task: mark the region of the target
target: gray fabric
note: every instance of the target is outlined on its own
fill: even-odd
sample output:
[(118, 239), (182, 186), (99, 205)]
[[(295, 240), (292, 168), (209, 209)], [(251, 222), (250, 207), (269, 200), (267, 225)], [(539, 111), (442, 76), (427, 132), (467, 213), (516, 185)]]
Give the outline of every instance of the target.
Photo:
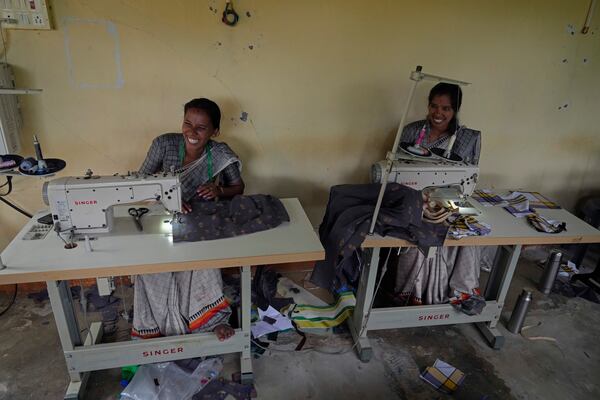
[[(448, 302), (448, 294), (452, 295), (455, 290), (470, 294), (479, 287), (479, 277), (482, 247), (468, 247), (451, 247), (438, 249), (438, 256), (428, 265), (424, 265), (424, 256), (418, 249), (412, 248), (400, 256), (397, 265), (395, 296), (401, 304), (434, 304)], [(478, 166), (481, 147), (481, 132), (460, 126), (458, 130), (456, 139), (452, 150), (467, 162)], [(446, 134), (431, 144), (428, 140), (428, 135), (430, 128), (427, 120), (420, 120), (406, 125), (403, 130), (400, 142), (415, 143), (424, 125), (428, 132), (422, 145), (427, 148), (439, 148), (446, 149), (450, 136)]]
[(200, 164), (191, 171), (182, 172), (183, 168), (179, 155), (179, 149), (184, 139), (183, 135), (178, 133), (167, 133), (155, 138), (139, 171), (140, 173), (151, 174), (168, 171), (173, 167), (180, 175), (182, 186), (182, 196), (185, 201), (190, 201), (195, 194), (198, 187), (218, 177), (224, 187), (239, 182), (240, 178), (241, 162), (236, 154), (231, 150), (227, 144), (210, 140), (213, 163), (213, 177), (208, 178), (208, 159), (206, 155), (206, 148), (201, 157), (205, 157)]
[[(464, 161), (468, 163), (478, 165), (481, 147), (481, 132), (460, 126), (458, 130), (457, 135), (452, 151), (463, 158)], [(424, 125), (427, 132), (424, 142), (420, 145), (427, 148), (439, 148), (446, 149), (450, 135), (444, 135), (433, 143), (429, 143), (428, 136), (430, 129), (427, 120), (421, 120), (410, 123), (404, 127), (401, 137), (400, 142), (414, 144), (418, 137)]]
[[(135, 281), (133, 330), (133, 337), (146, 337), (178, 335), (189, 333), (193, 331), (205, 332), (228, 320), (231, 313), (230, 307), (223, 307), (224, 297), (222, 291), (222, 282), (220, 270), (216, 269), (152, 274), (137, 276)], [(192, 329), (195, 321), (211, 312), (214, 308), (220, 308), (211, 318), (197, 329)]]
[(191, 203), (192, 212), (180, 215), (177, 221), (173, 223), (173, 242), (210, 240), (237, 236), (274, 228), (285, 221), (289, 221), (289, 215), (280, 200), (271, 195), (236, 196), (230, 200), (210, 201), (197, 200)]
[[(331, 188), (327, 209), (319, 230), (319, 235), (326, 252), (326, 259), (316, 263), (311, 279), (312, 282), (324, 288), (335, 290), (343, 287), (345, 283), (354, 284), (359, 275), (362, 254), (360, 248), (368, 232), (380, 189), (380, 184), (368, 184), (364, 185), (339, 185)], [(408, 240), (421, 246), (437, 246), (443, 243), (448, 227), (441, 224), (433, 224), (422, 221), (422, 195), (420, 191), (395, 183), (388, 183), (385, 192), (375, 228), (375, 232), (383, 236), (392, 236)]]
[(481, 257), (482, 247), (472, 246), (466, 247), (441, 247), (437, 248), (436, 256), (427, 261), (423, 253), (418, 248), (410, 248), (398, 258), (396, 280), (396, 302), (405, 305), (438, 304), (448, 302), (449, 297), (454, 296), (454, 290), (472, 295), (479, 286), (479, 266), (478, 261)]

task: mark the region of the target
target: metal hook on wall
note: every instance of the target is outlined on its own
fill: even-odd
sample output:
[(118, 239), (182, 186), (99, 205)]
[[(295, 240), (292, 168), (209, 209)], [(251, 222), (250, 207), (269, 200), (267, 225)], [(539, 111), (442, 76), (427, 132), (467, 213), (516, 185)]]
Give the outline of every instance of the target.
[(225, 8), (222, 15), (222, 22), (229, 26), (235, 26), (239, 20), (239, 16), (235, 11), (232, 4), (231, 0), (227, 0), (226, 3)]

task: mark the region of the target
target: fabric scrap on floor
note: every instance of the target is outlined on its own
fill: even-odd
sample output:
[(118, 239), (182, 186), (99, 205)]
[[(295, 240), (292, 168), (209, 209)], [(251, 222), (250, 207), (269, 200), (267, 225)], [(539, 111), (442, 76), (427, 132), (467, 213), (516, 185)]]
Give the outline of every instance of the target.
[(355, 295), (351, 292), (344, 292), (340, 294), (335, 305), (327, 306), (296, 305), (290, 312), (291, 318), (300, 330), (308, 328), (328, 328), (340, 325), (343, 322), (351, 315), (354, 309), (356, 302)]
[(420, 378), (427, 382), (442, 392), (450, 394), (454, 392), (462, 383), (464, 379), (464, 373), (451, 365), (439, 359), (437, 359), (432, 367), (427, 367), (420, 376)]
[(293, 299), (289, 297), (277, 297), (277, 289), (280, 276), (276, 271), (264, 266), (257, 267), (252, 281), (251, 296), (252, 303), (256, 305), (259, 308), (264, 310), (271, 306), (276, 309), (279, 310), (290, 304), (294, 303)]

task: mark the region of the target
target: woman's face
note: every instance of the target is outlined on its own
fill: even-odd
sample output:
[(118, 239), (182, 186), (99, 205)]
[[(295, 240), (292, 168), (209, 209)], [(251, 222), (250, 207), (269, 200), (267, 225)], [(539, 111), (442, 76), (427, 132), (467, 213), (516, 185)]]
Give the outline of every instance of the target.
[(455, 113), (451, 105), (450, 97), (447, 95), (439, 95), (433, 97), (428, 107), (428, 114), (427, 118), (431, 126), (443, 132), (447, 130), (450, 122), (454, 117)]
[(210, 138), (218, 134), (219, 129), (215, 129), (209, 116), (204, 110), (193, 108), (189, 108), (185, 114), (182, 126), (182, 132), (184, 136), (187, 149), (200, 149), (204, 147)]

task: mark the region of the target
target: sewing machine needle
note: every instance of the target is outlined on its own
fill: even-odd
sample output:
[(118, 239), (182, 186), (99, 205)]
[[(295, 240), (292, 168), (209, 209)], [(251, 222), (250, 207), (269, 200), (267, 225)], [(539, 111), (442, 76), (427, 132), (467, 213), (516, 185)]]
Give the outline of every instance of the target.
[(140, 217), (134, 217), (135, 223), (138, 230), (139, 231), (143, 231), (143, 227), (140, 220)]

